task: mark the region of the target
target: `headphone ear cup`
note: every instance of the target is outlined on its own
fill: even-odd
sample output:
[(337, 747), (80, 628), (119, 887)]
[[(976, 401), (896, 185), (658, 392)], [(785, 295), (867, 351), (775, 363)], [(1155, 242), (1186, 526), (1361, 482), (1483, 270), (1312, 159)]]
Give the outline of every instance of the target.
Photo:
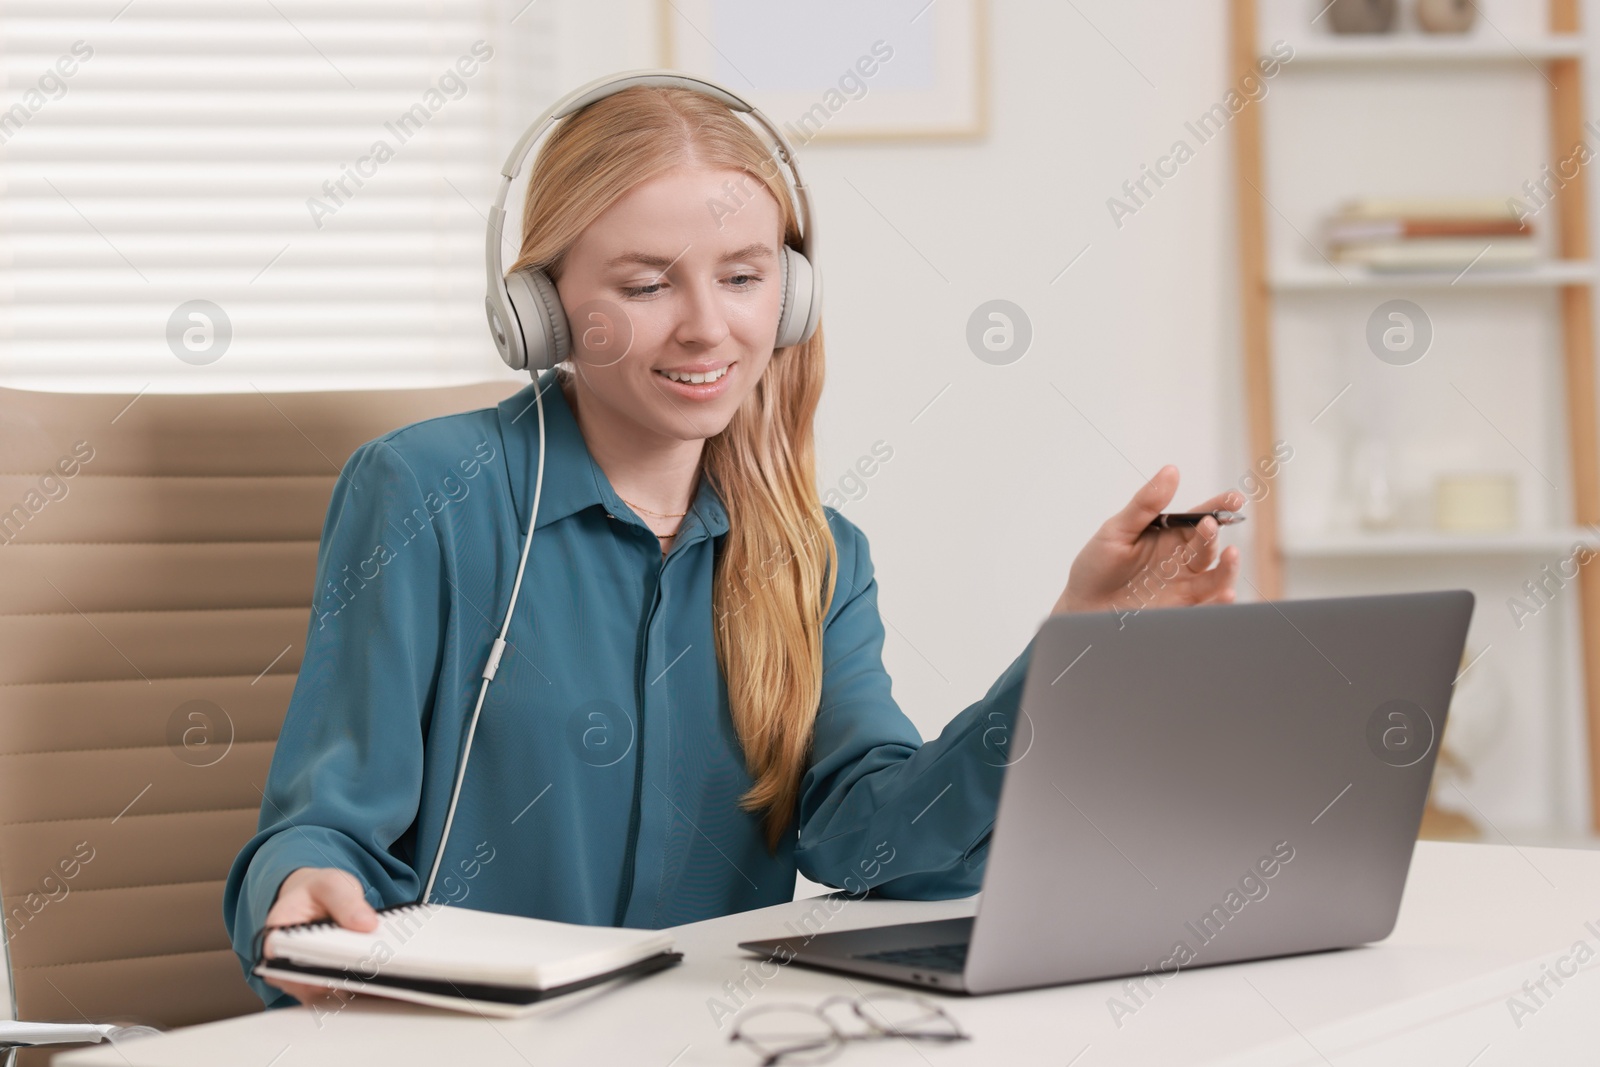
[(534, 372), (545, 370), (568, 358), (570, 351), (570, 329), (554, 283), (543, 270), (529, 268), (512, 272), (505, 280), (512, 310), (517, 322), (515, 328), (520, 331), (526, 358), (524, 369)]
[(815, 329), (820, 307), (820, 280), (811, 264), (802, 252), (784, 244), (780, 266), (780, 282), (782, 290), (781, 312), (774, 347), (780, 349), (799, 344), (810, 338)]

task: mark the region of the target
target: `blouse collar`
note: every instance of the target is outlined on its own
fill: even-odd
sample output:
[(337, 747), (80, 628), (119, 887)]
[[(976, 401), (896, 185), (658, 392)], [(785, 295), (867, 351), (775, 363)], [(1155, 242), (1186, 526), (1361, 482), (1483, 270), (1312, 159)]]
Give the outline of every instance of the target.
[[(547, 454), (536, 529), (597, 505), (610, 514), (621, 516), (631, 513), (593, 458), (557, 378), (555, 369), (543, 371), (533, 382), (497, 405), (502, 440), (505, 448), (519, 530), (525, 535), (537, 472), (538, 412), (535, 402), (536, 393), (542, 393)], [(726, 510), (706, 477), (702, 476), (693, 502), (680, 533), (680, 543), (692, 539), (691, 526), (697, 519), (708, 537), (727, 533), (729, 526)]]

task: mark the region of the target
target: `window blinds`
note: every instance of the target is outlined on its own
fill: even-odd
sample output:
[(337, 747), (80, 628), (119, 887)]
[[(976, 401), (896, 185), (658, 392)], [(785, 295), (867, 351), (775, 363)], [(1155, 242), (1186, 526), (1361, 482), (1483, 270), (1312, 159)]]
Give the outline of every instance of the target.
[(526, 75), (505, 69), (539, 57), (507, 54), (507, 24), (513, 16), (524, 41), (551, 37), (541, 9), (508, 12), (500, 0), (6, 0), (0, 12), (0, 317), (0, 385), (73, 390), (223, 391), (418, 386), (478, 380), (504, 372), (489, 341), (482, 308), (484, 216), (512, 126), (532, 118), (537, 100), (502, 106), (506, 85), (526, 86)]

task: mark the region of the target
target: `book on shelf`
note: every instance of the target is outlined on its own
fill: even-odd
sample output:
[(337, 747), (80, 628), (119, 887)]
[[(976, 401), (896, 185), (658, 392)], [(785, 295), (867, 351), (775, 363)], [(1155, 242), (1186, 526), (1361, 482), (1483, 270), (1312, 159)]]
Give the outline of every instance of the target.
[(268, 928), (258, 934), (254, 974), (261, 977), (381, 996), (441, 1008), (511, 1018), (533, 1011), (538, 1002), (617, 978), (652, 973), (680, 962), (683, 954), (673, 950), (673, 935), (663, 931), (583, 925), (481, 911), (446, 905), (413, 903), (379, 909), (379, 926), (369, 933), (344, 928), (330, 920)]
[(1341, 218), (1356, 220), (1375, 220), (1399, 218), (1416, 219), (1469, 219), (1493, 221), (1518, 217), (1508, 198), (1475, 197), (1385, 198), (1366, 197), (1349, 200), (1342, 207), (1339, 214)]
[(1525, 267), (1540, 259), (1531, 224), (1520, 218), (1508, 199), (1454, 198), (1367, 198), (1348, 201), (1326, 226), (1327, 243), (1333, 260), (1383, 271), (1461, 270), (1471, 266), (1494, 268)]
[(1399, 241), (1374, 241), (1341, 245), (1334, 248), (1333, 259), (1337, 262), (1365, 266), (1375, 270), (1460, 270), (1472, 265), (1491, 268), (1530, 266), (1539, 260), (1539, 252), (1530, 240), (1523, 238), (1489, 241), (1473, 238), (1424, 238)]
[(1335, 219), (1327, 226), (1330, 243), (1340, 244), (1388, 240), (1463, 237), (1500, 237), (1531, 236), (1531, 227), (1513, 217), (1498, 219), (1473, 219), (1458, 217), (1397, 216), (1380, 219)]

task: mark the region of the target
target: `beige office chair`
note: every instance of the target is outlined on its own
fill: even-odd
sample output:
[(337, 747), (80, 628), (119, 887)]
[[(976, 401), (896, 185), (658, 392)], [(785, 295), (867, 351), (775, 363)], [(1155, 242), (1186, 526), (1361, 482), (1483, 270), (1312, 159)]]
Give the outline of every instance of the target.
[(304, 648), (321, 525), (339, 468), (358, 444), (417, 419), (492, 405), (526, 383), (511, 380), (448, 389), (300, 394), (157, 395), (53, 394), (0, 389), (0, 896), (17, 1020), (185, 1026), (262, 1009), (229, 945), (220, 908), (224, 880), (232, 859), (255, 830), (268, 766)]

